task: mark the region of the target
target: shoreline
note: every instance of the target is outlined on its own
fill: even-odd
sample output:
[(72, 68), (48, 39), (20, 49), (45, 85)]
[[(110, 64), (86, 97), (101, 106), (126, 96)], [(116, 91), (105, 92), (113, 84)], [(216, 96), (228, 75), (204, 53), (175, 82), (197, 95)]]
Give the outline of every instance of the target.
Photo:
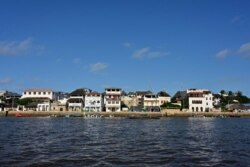
[(245, 113), (241, 112), (185, 112), (177, 110), (164, 110), (160, 112), (91, 112), (71, 111), (4, 111), (0, 112), (0, 117), (50, 117), (48, 116), (55, 117), (84, 117), (88, 116), (107, 117), (114, 117), (135, 118), (153, 118), (174, 117), (249, 117), (250, 119), (250, 113), (248, 112)]

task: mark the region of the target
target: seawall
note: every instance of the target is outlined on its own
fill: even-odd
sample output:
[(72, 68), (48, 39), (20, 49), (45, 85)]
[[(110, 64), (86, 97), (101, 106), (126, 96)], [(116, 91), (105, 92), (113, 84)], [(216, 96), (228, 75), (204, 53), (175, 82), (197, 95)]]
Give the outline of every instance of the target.
[(105, 117), (110, 117), (110, 116), (115, 117), (119, 117), (140, 118), (150, 118), (171, 117), (198, 117), (202, 116), (209, 117), (250, 117), (250, 112), (240, 112), (242, 113), (236, 112), (185, 112), (177, 110), (169, 109), (165, 110), (160, 111), (162, 112), (91, 112), (71, 111), (7, 111), (9, 112), (4, 111), (0, 112), (0, 116), (3, 117), (7, 117), (5, 116), (12, 117), (18, 116), (23, 117), (42, 117), (53, 116), (57, 117), (74, 116), (82, 117), (87, 116), (93, 115)]

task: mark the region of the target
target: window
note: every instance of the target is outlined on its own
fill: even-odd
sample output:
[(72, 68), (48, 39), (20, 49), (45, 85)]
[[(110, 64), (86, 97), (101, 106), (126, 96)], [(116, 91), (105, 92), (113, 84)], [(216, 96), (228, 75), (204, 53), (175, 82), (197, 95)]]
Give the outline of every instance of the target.
[(39, 95), (41, 95), (41, 92), (38, 92)]
[(192, 100), (192, 104), (202, 104), (202, 101), (200, 100)]
[(31, 95), (31, 92), (29, 92), (29, 95)]
[(26, 95), (26, 92), (24, 92), (24, 95)]
[(205, 104), (208, 105), (208, 103)]
[(116, 104), (119, 104), (119, 101), (116, 101)]
[(34, 95), (36, 95), (36, 92), (33, 92)]
[(46, 92), (43, 92), (43, 95), (46, 95)]
[(51, 93), (52, 92), (48, 92), (49, 96)]

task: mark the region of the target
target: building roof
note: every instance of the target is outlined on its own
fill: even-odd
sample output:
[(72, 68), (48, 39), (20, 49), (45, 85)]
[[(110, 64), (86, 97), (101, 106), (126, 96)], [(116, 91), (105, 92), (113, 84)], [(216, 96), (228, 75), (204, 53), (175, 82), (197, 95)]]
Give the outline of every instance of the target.
[(137, 95), (141, 95), (152, 94), (154, 93), (148, 90), (146, 91), (136, 91), (135, 94)]
[(11, 92), (7, 91), (5, 95), (5, 96), (16, 97), (21, 97), (21, 95), (17, 93), (13, 92)]
[(70, 96), (84, 96), (88, 93), (92, 91), (89, 89), (83, 88), (79, 88), (81, 89), (77, 89), (70, 93)]
[(7, 97), (21, 97), (21, 95), (17, 93), (8, 91), (3, 91), (5, 92), (0, 92), (0, 96)]
[(107, 87), (109, 88), (105, 88), (105, 90), (110, 89), (117, 89), (121, 90), (121, 88), (115, 87)]
[(33, 89), (27, 89), (23, 91), (25, 92), (53, 92), (53, 90), (45, 88), (31, 88)]
[(96, 96), (96, 95), (100, 96), (101, 94), (95, 91), (85, 94), (91, 96)]
[(184, 100), (187, 96), (187, 92), (185, 91), (177, 91), (176, 94), (171, 98), (175, 101), (180, 100)]

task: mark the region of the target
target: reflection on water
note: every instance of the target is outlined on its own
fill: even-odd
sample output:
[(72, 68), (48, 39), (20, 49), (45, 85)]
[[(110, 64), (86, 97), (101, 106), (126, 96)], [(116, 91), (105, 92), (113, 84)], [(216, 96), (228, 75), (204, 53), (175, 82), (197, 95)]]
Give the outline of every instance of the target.
[(250, 165), (250, 123), (249, 119), (241, 119), (199, 118), (166, 118), (158, 120), (108, 119), (57, 118), (0, 118), (1, 135), (0, 136), (0, 162), (1, 166), (167, 166), (246, 166)]

